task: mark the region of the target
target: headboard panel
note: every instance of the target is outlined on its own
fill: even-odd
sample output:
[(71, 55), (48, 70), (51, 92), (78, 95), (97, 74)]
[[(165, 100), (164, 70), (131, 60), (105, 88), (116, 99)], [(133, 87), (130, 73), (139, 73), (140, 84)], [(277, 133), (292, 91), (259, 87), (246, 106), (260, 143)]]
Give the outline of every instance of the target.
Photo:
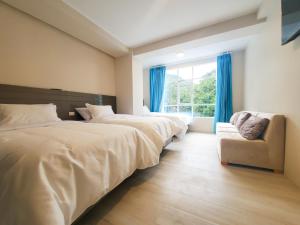
[[(0, 84), (0, 103), (5, 104), (43, 104), (52, 103), (57, 106), (57, 112), (59, 117), (64, 120), (81, 120), (81, 118), (75, 111), (75, 107), (84, 107), (86, 102), (87, 103), (98, 105), (111, 105), (115, 113), (116, 111), (116, 97), (114, 96), (92, 94), (59, 90), (57, 89), (48, 89), (27, 87), (10, 85)], [(75, 112), (75, 116), (69, 116), (69, 112)]]

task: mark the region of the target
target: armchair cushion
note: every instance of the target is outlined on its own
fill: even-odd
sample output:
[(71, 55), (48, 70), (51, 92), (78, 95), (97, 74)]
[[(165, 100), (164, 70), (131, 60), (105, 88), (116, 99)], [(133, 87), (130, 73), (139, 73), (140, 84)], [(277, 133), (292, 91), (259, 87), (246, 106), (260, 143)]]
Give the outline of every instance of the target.
[(242, 125), (239, 130), (241, 136), (249, 140), (253, 140), (257, 139), (262, 136), (269, 122), (270, 121), (266, 118), (263, 118), (255, 116), (250, 116)]

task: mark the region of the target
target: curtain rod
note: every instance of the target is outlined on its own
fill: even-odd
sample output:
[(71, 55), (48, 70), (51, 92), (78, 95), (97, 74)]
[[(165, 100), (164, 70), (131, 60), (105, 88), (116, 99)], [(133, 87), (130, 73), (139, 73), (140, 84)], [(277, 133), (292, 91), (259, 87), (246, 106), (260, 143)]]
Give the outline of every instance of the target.
[(163, 64), (158, 65), (149, 67), (150, 69), (153, 68), (163, 67), (163, 66), (167, 67), (169, 65)]
[(217, 55), (230, 54), (233, 52), (231, 51), (225, 51), (220, 54)]

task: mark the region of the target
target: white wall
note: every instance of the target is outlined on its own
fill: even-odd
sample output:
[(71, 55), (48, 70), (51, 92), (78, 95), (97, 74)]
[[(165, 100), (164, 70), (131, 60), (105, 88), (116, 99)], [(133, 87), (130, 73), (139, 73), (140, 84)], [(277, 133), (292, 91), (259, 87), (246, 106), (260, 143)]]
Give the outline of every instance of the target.
[(190, 125), (189, 126), (189, 130), (191, 131), (205, 133), (212, 133), (213, 131), (213, 124), (214, 118), (212, 117), (194, 117)]
[(237, 112), (243, 110), (244, 108), (244, 83), (245, 63), (245, 51), (243, 50), (241, 51), (236, 51), (232, 53), (232, 85), (233, 105), (233, 112)]
[(44, 88), (54, 88), (66, 90), (100, 94), (115, 95), (115, 85), (114, 58), (58, 30), (51, 26), (0, 2), (0, 83), (5, 84)]
[(136, 58), (131, 55), (133, 54), (129, 54), (115, 59), (116, 82), (116, 86), (117, 106), (118, 113), (133, 114), (142, 114), (143, 108), (143, 68), (141, 63)]
[(117, 58), (115, 61), (116, 90), (117, 104), (117, 112), (119, 113), (132, 114), (133, 112), (133, 88), (132, 83), (133, 85), (132, 78), (132, 56), (133, 55), (129, 54), (128, 55), (121, 57)]
[(150, 85), (150, 79), (149, 70), (148, 68), (143, 70), (143, 94), (144, 104), (147, 105), (150, 110), (150, 88), (149, 83)]
[[(245, 50), (241, 50), (232, 52), (232, 81), (233, 103), (233, 112), (244, 110), (244, 83), (245, 61)], [(198, 117), (200, 118), (195, 117), (190, 125), (189, 130), (194, 131), (208, 133), (213, 132), (213, 118), (209, 117)], [(150, 106), (149, 81), (149, 68), (144, 69), (143, 79), (144, 91), (144, 101), (146, 105)]]
[(299, 90), (300, 86), (300, 38), (284, 46), (280, 45), (281, 33), (281, 23), (280, 0), (265, 1), (261, 11), (267, 13), (268, 19), (265, 27), (261, 33), (250, 44), (246, 52), (245, 94), (244, 99), (245, 109), (268, 112), (275, 112), (284, 114), (287, 118), (286, 131), (286, 137), (285, 174), (300, 186), (300, 107), (299, 100), (300, 94)]
[(139, 60), (134, 57), (133, 56), (132, 63), (132, 74), (133, 80), (132, 78), (133, 94), (133, 114), (140, 115), (143, 113), (143, 69), (142, 64)]

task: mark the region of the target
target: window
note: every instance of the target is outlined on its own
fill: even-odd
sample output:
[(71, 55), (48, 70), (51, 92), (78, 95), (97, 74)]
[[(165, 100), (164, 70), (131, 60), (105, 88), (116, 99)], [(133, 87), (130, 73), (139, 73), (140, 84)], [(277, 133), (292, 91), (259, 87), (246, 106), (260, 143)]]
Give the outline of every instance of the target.
[(173, 68), (167, 68), (166, 73), (165, 87), (163, 101), (163, 111), (169, 113), (181, 113), (196, 117), (213, 117), (215, 108), (216, 82), (216, 62), (209, 62), (211, 63), (196, 64), (192, 66), (179, 67)]

